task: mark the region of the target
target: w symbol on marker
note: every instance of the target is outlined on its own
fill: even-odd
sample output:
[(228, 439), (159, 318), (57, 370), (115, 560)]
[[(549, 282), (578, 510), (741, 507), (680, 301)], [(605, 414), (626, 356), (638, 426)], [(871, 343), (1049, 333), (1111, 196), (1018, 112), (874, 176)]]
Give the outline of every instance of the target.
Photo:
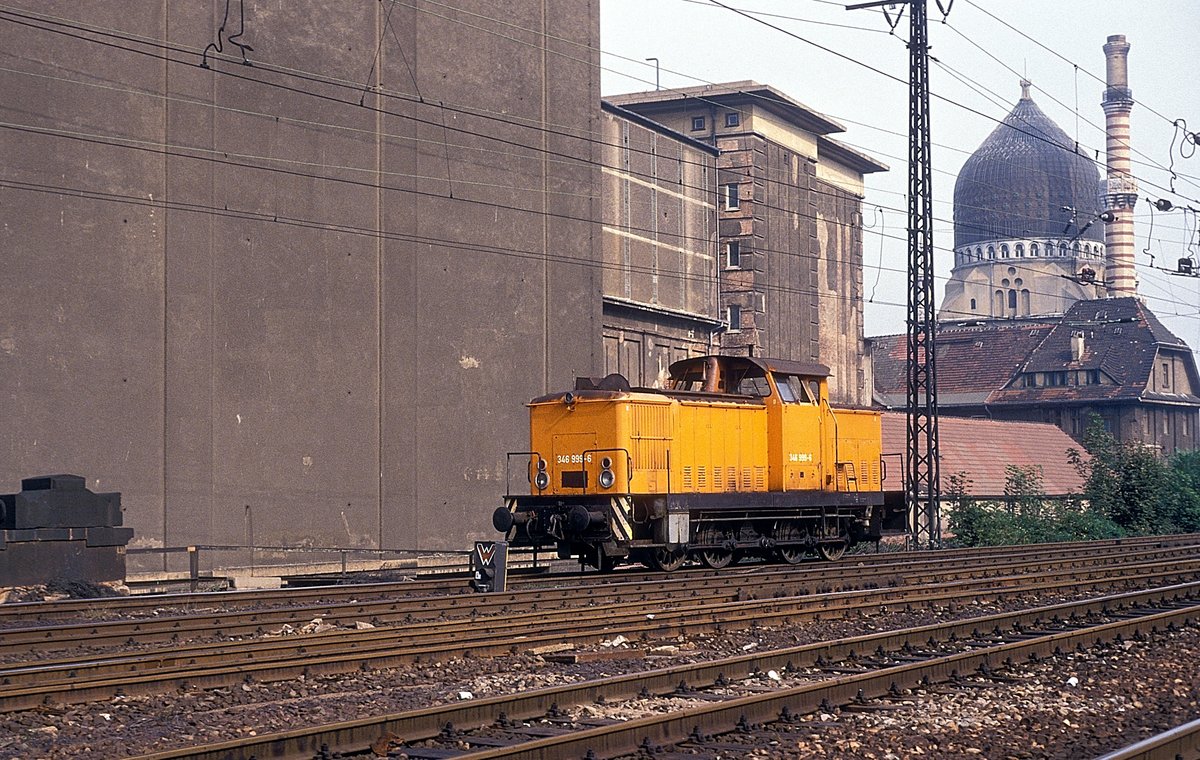
[(476, 546), (477, 553), (482, 564), (486, 565), (491, 564), (495, 552), (496, 546), (494, 543), (478, 543)]

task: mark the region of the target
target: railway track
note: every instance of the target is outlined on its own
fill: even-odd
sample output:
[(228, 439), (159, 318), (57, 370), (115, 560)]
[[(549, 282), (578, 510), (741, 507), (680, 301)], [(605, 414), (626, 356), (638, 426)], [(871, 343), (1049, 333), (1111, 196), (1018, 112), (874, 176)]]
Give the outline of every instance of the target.
[(1176, 760), (1180, 758), (1200, 758), (1200, 720), (1194, 720), (1104, 755), (1097, 760)]
[[(317, 618), (330, 625), (352, 628), (363, 622), (376, 627), (399, 625), (410, 626), (423, 621), (506, 615), (515, 609), (575, 609), (592, 605), (594, 594), (581, 594), (578, 586), (563, 587), (557, 582), (546, 585), (532, 583), (507, 593), (483, 595), (421, 595), (360, 600), (350, 593), (348, 601), (223, 611), (119, 620), (8, 627), (0, 639), (0, 658), (24, 657), (30, 652), (63, 652), (75, 649), (129, 648), (157, 644), (177, 644), (202, 638), (224, 639), (262, 635), (289, 626), (295, 629)], [(1104, 567), (1200, 556), (1199, 544), (1146, 542), (1130, 545), (1068, 545), (1021, 553), (999, 552), (979, 556), (972, 553), (949, 558), (936, 553), (917, 555), (871, 555), (884, 558), (862, 563), (814, 564), (802, 566), (760, 566), (734, 571), (670, 575), (636, 573), (606, 576), (601, 594), (605, 599), (648, 602), (689, 597), (721, 601), (751, 600), (767, 595), (790, 596), (825, 591), (896, 587), (936, 578), (946, 581), (1061, 571), (1067, 568)], [(370, 588), (367, 594), (378, 594), (381, 590)]]
[[(29, 625), (30, 621), (80, 620), (90, 622), (137, 617), (159, 617), (165, 612), (174, 616), (189, 610), (206, 612), (275, 607), (301, 607), (317, 603), (334, 604), (351, 600), (469, 593), (469, 575), (459, 573), (403, 581), (261, 590), (206, 592), (0, 604), (0, 629)], [(1002, 562), (1026, 558), (1060, 558), (1121, 549), (1185, 547), (1200, 545), (1200, 533), (1091, 542), (1076, 542), (1009, 547), (998, 547), (894, 553), (869, 553), (849, 555), (835, 566), (815, 562), (788, 569), (794, 572), (820, 572), (822, 568), (877, 566), (906, 561), (933, 562), (992, 559)], [(510, 588), (543, 588), (563, 584), (662, 581), (664, 575), (628, 568), (609, 575), (594, 572), (518, 573), (510, 576)], [(714, 571), (692, 568), (673, 573), (670, 578), (720, 576), (747, 570), (758, 572), (766, 566), (750, 564)]]
[[(1010, 663), (1124, 638), (1139, 638), (1161, 629), (1194, 624), (1200, 619), (1200, 581), (1014, 612), (997, 614), (811, 644), (462, 703), (147, 756), (145, 760), (182, 758), (321, 757), (333, 752), (363, 753), (370, 749), (401, 752), (413, 760), (453, 757), (478, 758), (616, 757), (675, 743), (713, 752), (728, 748), (719, 735), (759, 729), (757, 724), (771, 724), (774, 731), (787, 731), (789, 721), (801, 714), (864, 702), (920, 686), (954, 680), (971, 673), (993, 674)], [(623, 720), (590, 717), (580, 706), (601, 704), (614, 708), (632, 699), (642, 716)]]
[(472, 597), (490, 605), (490, 615), (464, 609), (450, 619), (441, 611), (396, 627), (332, 632), (300, 637), (259, 638), (237, 642), (212, 642), (135, 652), (92, 654), (0, 667), (0, 713), (51, 704), (69, 704), (123, 695), (152, 694), (182, 688), (220, 688), (251, 680), (265, 682), (370, 668), (382, 668), (465, 655), (494, 656), (565, 642), (586, 645), (619, 633), (628, 637), (688, 636), (717, 629), (790, 624), (913, 607), (952, 606), (1027, 594), (1051, 595), (1165, 584), (1200, 579), (1200, 557), (1154, 557), (1150, 549), (1114, 563), (1109, 555), (1099, 555), (1070, 566), (1049, 567), (1047, 562), (1005, 564), (964, 580), (960, 568), (947, 569), (943, 580), (934, 569), (924, 568), (905, 583), (876, 588), (812, 593), (810, 581), (798, 581), (799, 588), (781, 587), (764, 599), (742, 599), (740, 588), (722, 585), (727, 577), (699, 579), (722, 584), (691, 589), (659, 585), (653, 592), (638, 582), (615, 590), (609, 600), (583, 599), (587, 604), (540, 609), (533, 599), (524, 599), (531, 611), (517, 612), (523, 607), (489, 597)]

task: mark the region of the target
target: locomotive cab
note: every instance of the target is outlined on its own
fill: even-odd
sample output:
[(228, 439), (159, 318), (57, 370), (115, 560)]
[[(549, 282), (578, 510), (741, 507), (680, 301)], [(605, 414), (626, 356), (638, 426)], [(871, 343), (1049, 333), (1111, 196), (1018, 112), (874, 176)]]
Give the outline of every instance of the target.
[[(810, 550), (833, 559), (857, 539), (878, 537), (878, 514), (881, 503), (879, 412), (831, 408), (827, 398), (828, 369), (824, 365), (740, 357), (707, 356), (674, 363), (666, 389), (631, 388), (621, 378), (578, 382), (575, 391), (551, 394), (530, 401), (530, 451), (510, 453), (510, 492), (492, 520), (512, 544), (556, 548), (559, 554), (605, 569), (628, 559), (671, 570), (690, 557), (716, 568), (744, 555), (798, 562)], [(529, 493), (512, 493), (512, 484), (520, 485), (522, 468)]]

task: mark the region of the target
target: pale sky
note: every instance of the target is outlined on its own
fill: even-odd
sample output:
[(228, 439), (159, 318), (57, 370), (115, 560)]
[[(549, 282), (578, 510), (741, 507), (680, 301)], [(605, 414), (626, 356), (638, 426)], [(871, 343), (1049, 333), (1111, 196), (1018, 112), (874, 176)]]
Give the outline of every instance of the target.
[[(957, 170), (1019, 99), (1021, 74), (1033, 81), (1033, 100), (1092, 155), (1098, 149), (1102, 176), (1104, 155), (1102, 96), (1105, 61), (1102, 48), (1109, 34), (1124, 34), (1130, 44), (1129, 75), (1135, 103), (1132, 115), (1133, 170), (1141, 188), (1136, 217), (1139, 292), (1167, 326), (1195, 350), (1200, 349), (1200, 279), (1170, 275), (1155, 267), (1174, 269), (1180, 256), (1200, 256), (1195, 214), (1154, 212), (1153, 236), (1148, 196), (1200, 209), (1200, 151), (1185, 159), (1172, 121), (1185, 119), (1188, 131), (1200, 132), (1200, 67), (1194, 39), (1200, 27), (1200, 0), (953, 0), (945, 24), (936, 2), (930, 0), (931, 82), (935, 199), (936, 291), (939, 305), (952, 262), (952, 194)], [(864, 270), (867, 335), (903, 332), (906, 294), (905, 191), (907, 179), (908, 54), (900, 36), (892, 36), (880, 10), (845, 11), (843, 4), (826, 0), (719, 0), (723, 5), (763, 14), (762, 20), (902, 80), (893, 79), (704, 0), (601, 0), (602, 91), (605, 95), (655, 88), (655, 69), (645, 58), (660, 58), (662, 88), (751, 79), (771, 86), (846, 125), (848, 131), (833, 136), (888, 163), (892, 171), (867, 176), (864, 223)], [(1176, 192), (1171, 194), (1172, 136)], [(896, 30), (907, 39), (907, 14)]]

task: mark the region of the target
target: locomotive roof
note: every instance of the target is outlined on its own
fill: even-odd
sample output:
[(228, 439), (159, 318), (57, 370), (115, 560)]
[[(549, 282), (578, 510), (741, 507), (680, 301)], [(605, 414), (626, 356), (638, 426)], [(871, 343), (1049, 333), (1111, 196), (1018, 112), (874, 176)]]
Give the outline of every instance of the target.
[(713, 357), (725, 365), (751, 364), (769, 372), (792, 375), (827, 377), (831, 374), (828, 366), (817, 362), (804, 362), (767, 358), (718, 355), (708, 355), (688, 358), (672, 363), (669, 368), (671, 375), (675, 376), (679, 372), (698, 364), (702, 365)]

